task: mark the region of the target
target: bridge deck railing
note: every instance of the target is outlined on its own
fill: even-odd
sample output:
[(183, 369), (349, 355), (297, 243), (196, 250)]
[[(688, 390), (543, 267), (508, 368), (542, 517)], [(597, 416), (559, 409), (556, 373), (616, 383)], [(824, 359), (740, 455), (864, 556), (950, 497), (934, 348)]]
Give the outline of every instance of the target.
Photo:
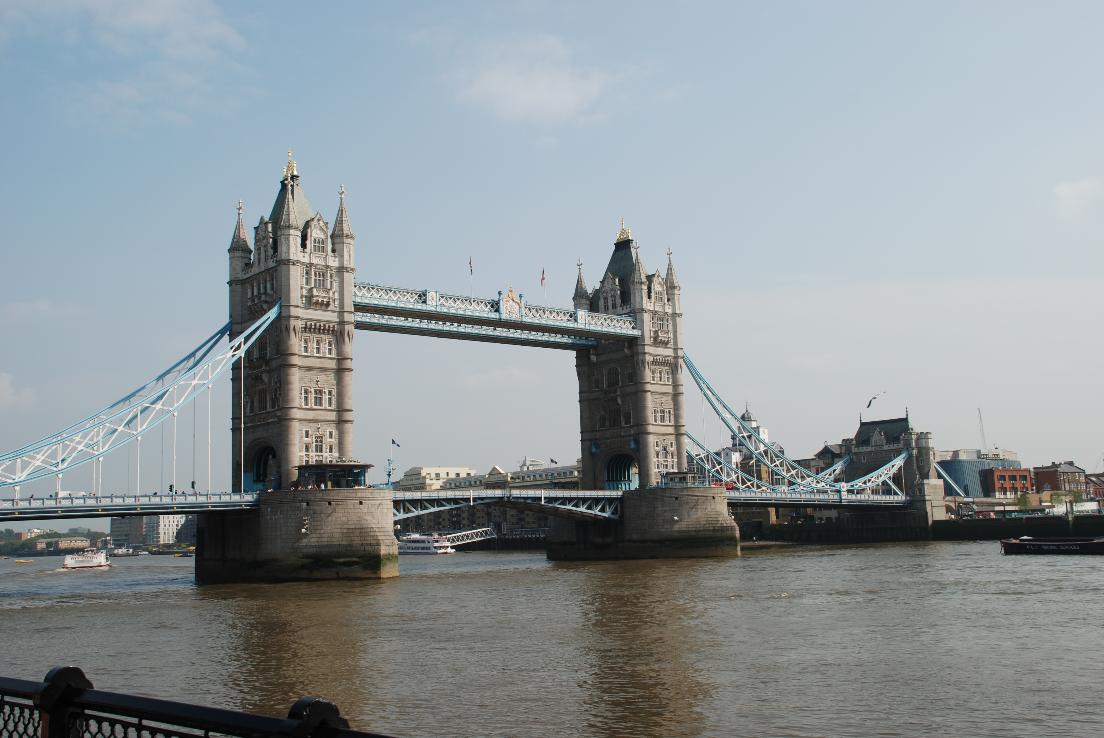
[(354, 283), (353, 305), (362, 309), (383, 308), (408, 314), (435, 315), (457, 319), (468, 318), (484, 322), (498, 322), (526, 324), (548, 328), (630, 338), (640, 336), (640, 329), (632, 317), (597, 313), (584, 310), (566, 309), (537, 305), (520, 302), (515, 315), (505, 311), (500, 299), (484, 299), (443, 293), (431, 290), (418, 290), (368, 283)]
[(292, 738), (386, 738), (380, 734), (351, 730), (335, 704), (317, 698), (303, 697), (293, 704), (286, 718), (267, 717), (230, 710), (97, 690), (78, 667), (57, 667), (50, 671), (43, 682), (0, 677), (0, 734), (8, 738), (66, 738), (73, 735), (91, 738), (112, 738), (116, 736), (167, 736), (183, 738), (217, 735), (233, 738), (253, 738), (257, 736), (278, 736)]

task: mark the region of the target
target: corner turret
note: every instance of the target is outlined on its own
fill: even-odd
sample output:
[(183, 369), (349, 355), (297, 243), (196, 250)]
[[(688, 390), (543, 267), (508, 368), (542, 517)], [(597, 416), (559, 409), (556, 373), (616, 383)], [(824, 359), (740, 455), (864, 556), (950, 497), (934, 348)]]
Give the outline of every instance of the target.
[(578, 271), (577, 280), (573, 297), (573, 303), (576, 310), (590, 310), (590, 295), (585, 282), (582, 272), (582, 261), (577, 262)]

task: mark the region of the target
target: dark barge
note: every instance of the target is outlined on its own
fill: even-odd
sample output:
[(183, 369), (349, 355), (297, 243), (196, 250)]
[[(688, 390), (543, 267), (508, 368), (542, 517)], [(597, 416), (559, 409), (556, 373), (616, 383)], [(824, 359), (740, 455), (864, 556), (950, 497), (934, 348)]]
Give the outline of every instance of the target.
[(1060, 537), (1034, 538), (1030, 536), (1022, 536), (1018, 538), (1004, 539), (1000, 541), (1003, 554), (1076, 555), (1104, 555), (1104, 537)]

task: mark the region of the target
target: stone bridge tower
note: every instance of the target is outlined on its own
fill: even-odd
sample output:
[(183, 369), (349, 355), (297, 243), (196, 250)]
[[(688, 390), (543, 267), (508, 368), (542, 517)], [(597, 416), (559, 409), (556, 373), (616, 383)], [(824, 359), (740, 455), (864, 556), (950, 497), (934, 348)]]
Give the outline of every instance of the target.
[(666, 274), (647, 272), (631, 232), (622, 222), (611, 258), (597, 289), (588, 291), (580, 266), (574, 297), (575, 309), (633, 317), (642, 331), (642, 338), (632, 341), (606, 341), (596, 348), (577, 352), (576, 364), (579, 386), (582, 469), (580, 484), (583, 489), (624, 489), (645, 488), (659, 484), (661, 472), (686, 470), (680, 286), (669, 253)]
[(354, 241), (342, 190), (332, 230), (321, 214), (312, 211), (290, 152), (270, 216), (260, 218), (250, 247), (239, 202), (238, 218), (229, 252), (229, 300), (233, 337), (280, 300), (282, 313), (250, 350), (245, 360), (244, 383), (240, 363), (232, 368), (233, 488), (259, 489), (285, 488), (297, 477), (295, 467), (306, 462), (328, 461), (352, 455), (351, 345), (355, 329), (352, 302), (354, 267)]

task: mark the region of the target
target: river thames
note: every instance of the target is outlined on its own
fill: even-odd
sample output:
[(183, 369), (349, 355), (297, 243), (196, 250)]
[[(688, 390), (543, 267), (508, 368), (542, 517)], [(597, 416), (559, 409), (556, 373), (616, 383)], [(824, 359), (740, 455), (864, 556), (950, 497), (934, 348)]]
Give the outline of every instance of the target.
[(480, 552), (438, 557), (402, 557), (402, 577), (391, 581), (195, 587), (191, 560), (155, 556), (120, 559), (107, 571), (61, 571), (61, 558), (39, 558), (29, 565), (0, 560), (0, 601), (5, 675), (39, 680), (53, 664), (78, 664), (97, 687), (282, 716), (297, 697), (308, 694), (333, 700), (355, 728), (406, 736), (737, 736), (1102, 735), (1104, 561), (1095, 557), (1002, 557), (996, 542), (795, 548), (750, 554), (740, 559), (578, 563), (548, 563), (542, 553)]

